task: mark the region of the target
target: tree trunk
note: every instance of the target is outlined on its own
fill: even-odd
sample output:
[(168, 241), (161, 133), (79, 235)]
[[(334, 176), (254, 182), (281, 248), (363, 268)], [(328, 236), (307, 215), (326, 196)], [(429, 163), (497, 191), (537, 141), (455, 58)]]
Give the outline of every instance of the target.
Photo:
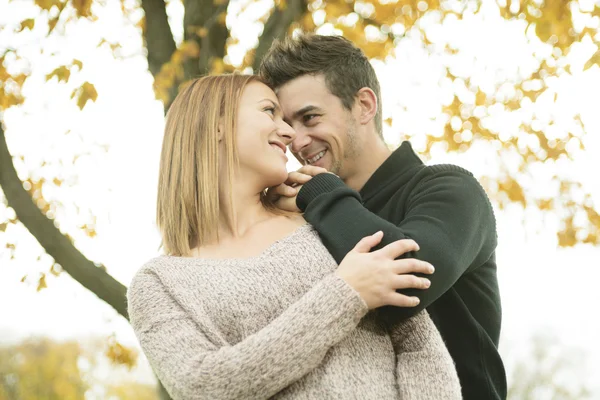
[(176, 49), (176, 45), (168, 22), (168, 17), (166, 11), (166, 5), (164, 0), (142, 0), (141, 5), (145, 14), (145, 21), (146, 27), (144, 31), (144, 36), (147, 53), (147, 57), (149, 70), (154, 77), (159, 73), (163, 65), (169, 61)]
[[(226, 13), (229, 1), (224, 1), (217, 6), (215, 0), (184, 0), (185, 9), (184, 20), (184, 40), (194, 40), (198, 45), (200, 49), (200, 55), (198, 59), (190, 59), (184, 64), (185, 76), (185, 80), (196, 78), (210, 72), (211, 62), (214, 58), (223, 58), (225, 54), (225, 47), (227, 38), (229, 33), (225, 24), (220, 19), (221, 13)], [(203, 37), (198, 34), (199, 28), (204, 28), (206, 33)]]
[(307, 4), (306, 0), (288, 0), (286, 7), (283, 10), (275, 6), (269, 18), (264, 26), (262, 34), (259, 39), (259, 43), (255, 51), (253, 63), (253, 71), (257, 74), (262, 59), (271, 46), (274, 39), (283, 39), (287, 33), (290, 25), (304, 14), (307, 10)]

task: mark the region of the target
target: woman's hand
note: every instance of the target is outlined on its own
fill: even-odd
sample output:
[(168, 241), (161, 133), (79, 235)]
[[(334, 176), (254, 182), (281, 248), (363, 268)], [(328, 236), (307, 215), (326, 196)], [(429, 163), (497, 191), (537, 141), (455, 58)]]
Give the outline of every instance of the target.
[(411, 251), (419, 251), (419, 246), (413, 240), (407, 239), (395, 241), (380, 249), (373, 252), (369, 252), (371, 248), (380, 243), (384, 233), (380, 231), (373, 235), (365, 237), (358, 242), (354, 249), (350, 251), (342, 261), (335, 273), (343, 279), (360, 294), (371, 310), (386, 305), (390, 305), (402, 307), (413, 307), (419, 305), (419, 299), (415, 297), (410, 297), (396, 292), (397, 289), (413, 288), (418, 289), (427, 289), (430, 285), (430, 280), (412, 275), (412, 273), (421, 273), (430, 274), (434, 273), (434, 267), (427, 262), (415, 259), (395, 259), (401, 255)]
[(318, 174), (323, 173), (330, 173), (324, 168), (306, 165), (295, 171), (289, 173), (288, 178), (285, 182), (277, 186), (272, 187), (267, 190), (267, 196), (273, 203), (276, 207), (282, 210), (296, 212), (300, 211), (296, 204), (296, 198), (303, 184), (304, 184)]

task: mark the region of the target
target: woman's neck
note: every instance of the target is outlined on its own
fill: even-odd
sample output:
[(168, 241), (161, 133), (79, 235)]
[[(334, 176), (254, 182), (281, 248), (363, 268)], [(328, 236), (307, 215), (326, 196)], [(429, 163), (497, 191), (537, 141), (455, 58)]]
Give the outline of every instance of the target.
[[(234, 239), (244, 236), (248, 230), (260, 223), (275, 217), (275, 215), (264, 207), (260, 197), (260, 193), (243, 192), (241, 185), (234, 185), (234, 189), (231, 197), (226, 193), (221, 193), (221, 199), (220, 206), (221, 212), (218, 231), (220, 240), (229, 238)], [(231, 200), (234, 204), (229, 204)]]

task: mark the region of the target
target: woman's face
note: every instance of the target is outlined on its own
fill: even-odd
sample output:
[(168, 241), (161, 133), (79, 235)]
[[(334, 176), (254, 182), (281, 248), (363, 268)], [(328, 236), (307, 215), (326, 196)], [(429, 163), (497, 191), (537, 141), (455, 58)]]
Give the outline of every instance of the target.
[(288, 124), (283, 121), (283, 115), (275, 93), (267, 86), (262, 83), (254, 81), (247, 85), (241, 95), (237, 117), (237, 142), (241, 176), (250, 178), (260, 183), (261, 189), (277, 185), (284, 182), (287, 178), (287, 172), (286, 165), (288, 160), (286, 155), (287, 147), (295, 137), (295, 132)]

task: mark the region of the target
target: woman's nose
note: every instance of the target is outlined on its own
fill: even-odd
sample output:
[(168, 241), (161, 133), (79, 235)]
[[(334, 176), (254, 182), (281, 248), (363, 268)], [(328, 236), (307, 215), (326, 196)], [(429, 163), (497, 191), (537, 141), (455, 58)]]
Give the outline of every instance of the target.
[(286, 146), (290, 144), (295, 138), (296, 137), (296, 133), (294, 129), (288, 124), (282, 120), (281, 120), (278, 127), (278, 135), (283, 139)]

